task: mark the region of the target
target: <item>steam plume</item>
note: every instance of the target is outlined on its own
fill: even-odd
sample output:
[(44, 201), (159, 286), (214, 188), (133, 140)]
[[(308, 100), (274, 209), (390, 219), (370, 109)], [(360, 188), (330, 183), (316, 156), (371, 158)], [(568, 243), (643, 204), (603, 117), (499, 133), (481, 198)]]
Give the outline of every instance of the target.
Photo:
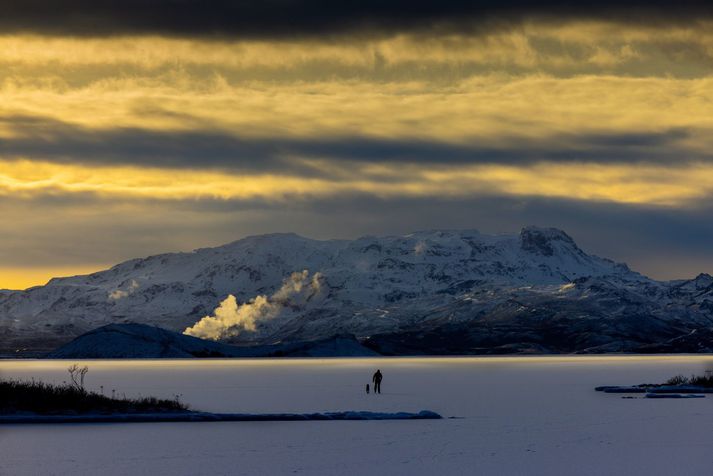
[(116, 289), (108, 294), (108, 301), (117, 301), (121, 299), (126, 298), (139, 288), (139, 284), (136, 280), (132, 279), (125, 288), (124, 290), (120, 289)]
[(286, 279), (280, 289), (270, 296), (259, 295), (246, 303), (239, 305), (234, 295), (229, 295), (214, 311), (212, 316), (205, 316), (193, 326), (186, 329), (184, 334), (207, 339), (218, 340), (225, 337), (235, 336), (245, 331), (255, 331), (259, 322), (268, 320), (278, 316), (285, 307), (303, 305), (311, 298), (319, 293), (322, 274), (316, 273), (310, 278), (308, 270), (303, 271), (292, 273), (290, 277)]

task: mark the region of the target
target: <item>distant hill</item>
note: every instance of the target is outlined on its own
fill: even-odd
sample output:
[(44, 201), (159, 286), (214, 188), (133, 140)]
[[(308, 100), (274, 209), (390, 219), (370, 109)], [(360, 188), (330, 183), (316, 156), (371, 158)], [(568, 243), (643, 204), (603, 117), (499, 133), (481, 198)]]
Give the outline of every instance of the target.
[(351, 336), (341, 336), (319, 341), (278, 345), (241, 347), (209, 341), (142, 324), (111, 324), (86, 333), (47, 355), (46, 358), (61, 359), (145, 358), (196, 358), (261, 357), (275, 357), (279, 356), (300, 357), (363, 356), (379, 355), (377, 353), (360, 345), (358, 341)]
[[(563, 231), (551, 228), (525, 227), (517, 234), (486, 235), (473, 230), (429, 230), (400, 236), (364, 237), (353, 240), (314, 240), (291, 234), (274, 234), (249, 237), (223, 246), (131, 260), (91, 275), (52, 279), (48, 284), (23, 291), (0, 291), (0, 331), (5, 349), (55, 347), (103, 325), (135, 322), (180, 332), (192, 327), (191, 334), (240, 345), (263, 345), (317, 341), (348, 333), (383, 354), (458, 354), (604, 352), (635, 352), (643, 346), (675, 353), (679, 342), (685, 349), (710, 347), (708, 328), (713, 328), (713, 277), (703, 273), (694, 279), (662, 282), (645, 277), (622, 264), (586, 253)], [(202, 320), (217, 313), (224, 317)]]

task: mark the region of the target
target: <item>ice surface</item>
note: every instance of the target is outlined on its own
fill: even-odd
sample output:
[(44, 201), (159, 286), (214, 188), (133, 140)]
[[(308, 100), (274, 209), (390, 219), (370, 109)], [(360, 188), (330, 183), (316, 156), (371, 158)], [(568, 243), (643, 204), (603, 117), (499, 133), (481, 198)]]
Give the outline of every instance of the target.
[[(201, 410), (219, 412), (327, 412), (353, 409), (378, 412), (432, 410), (458, 419), (403, 421), (189, 423), (41, 425), (11, 425), (0, 427), (0, 472), (3, 476), (46, 475), (232, 475), (236, 474), (399, 475), (672, 475), (708, 475), (713, 464), (713, 413), (710, 399), (623, 399), (593, 390), (597, 385), (627, 385), (640, 382), (661, 382), (675, 375), (700, 374), (713, 367), (713, 356), (660, 356), (650, 357), (554, 357), (427, 359), (414, 358), (175, 361), (89, 361), (88, 385), (94, 389), (166, 397), (182, 394), (182, 400)], [(0, 372), (6, 377), (31, 377), (61, 382), (66, 374), (67, 361), (1, 361)], [(377, 367), (384, 373), (383, 395), (365, 394), (364, 387)]]

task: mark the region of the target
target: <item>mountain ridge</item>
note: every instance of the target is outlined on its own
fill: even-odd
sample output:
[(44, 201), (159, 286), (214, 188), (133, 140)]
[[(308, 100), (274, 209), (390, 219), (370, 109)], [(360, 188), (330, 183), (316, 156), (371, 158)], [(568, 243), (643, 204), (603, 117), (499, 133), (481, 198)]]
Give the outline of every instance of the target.
[(104, 324), (135, 322), (177, 331), (214, 332), (199, 336), (231, 343), (260, 345), (324, 339), (338, 334), (352, 334), (394, 355), (411, 348), (426, 353), (485, 353), (494, 348), (548, 352), (574, 352), (616, 348), (621, 352), (690, 334), (694, 330), (713, 326), (713, 278), (703, 272), (691, 280), (657, 281), (633, 271), (625, 264), (587, 254), (564, 230), (527, 226), (518, 233), (490, 235), (474, 230), (426, 230), (403, 235), (365, 236), (352, 240), (317, 240), (290, 233), (254, 235), (218, 247), (132, 259), (95, 274), (51, 279), (46, 285), (22, 291), (0, 291), (0, 331), (9, 337), (6, 345), (31, 347), (56, 346)]

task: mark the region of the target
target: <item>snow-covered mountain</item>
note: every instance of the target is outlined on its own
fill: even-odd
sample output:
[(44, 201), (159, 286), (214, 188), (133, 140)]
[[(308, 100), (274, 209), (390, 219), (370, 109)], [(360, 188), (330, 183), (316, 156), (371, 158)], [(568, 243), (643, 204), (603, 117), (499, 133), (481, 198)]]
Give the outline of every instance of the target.
[[(526, 227), (518, 234), (486, 235), (473, 230), (423, 231), (402, 236), (364, 237), (354, 240), (315, 240), (288, 233), (253, 236), (220, 247), (134, 259), (91, 275), (52, 279), (48, 284), (23, 291), (0, 291), (0, 327), (7, 347), (51, 347), (103, 325), (130, 322), (143, 323), (190, 334), (234, 343), (253, 344), (317, 340), (352, 333), (383, 353), (407, 353), (624, 351), (682, 336), (713, 325), (713, 278), (705, 274), (689, 281), (657, 282), (630, 270), (627, 266), (584, 253), (563, 230)], [(215, 316), (196, 326), (206, 316)]]

